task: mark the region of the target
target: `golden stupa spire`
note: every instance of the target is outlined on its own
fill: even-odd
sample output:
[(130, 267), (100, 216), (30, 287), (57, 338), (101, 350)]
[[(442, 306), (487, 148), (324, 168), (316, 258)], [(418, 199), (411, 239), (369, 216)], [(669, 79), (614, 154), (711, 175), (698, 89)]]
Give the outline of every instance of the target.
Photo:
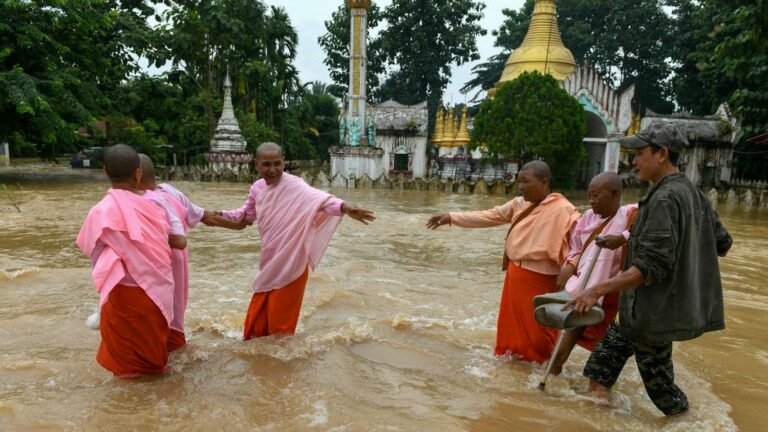
[(444, 132), (444, 115), (445, 113), (442, 106), (437, 109), (435, 126), (432, 139), (432, 143), (439, 146), (443, 141), (445, 137)]
[(456, 147), (466, 145), (470, 142), (470, 137), (468, 129), (468, 120), (469, 116), (466, 104), (463, 108), (462, 113), (461, 123), (458, 129), (454, 143)]
[(550, 74), (559, 81), (563, 81), (576, 70), (576, 64), (573, 55), (563, 44), (558, 26), (556, 4), (555, 0), (536, 0), (533, 13), (528, 31), (522, 45), (513, 51), (506, 63), (502, 76), (496, 86), (500, 86), (504, 83), (515, 79), (524, 72), (537, 71)]
[(455, 107), (448, 108), (448, 114), (445, 121), (445, 137), (443, 143), (444, 146), (449, 147), (455, 147), (454, 142), (456, 133), (454, 119), (455, 121)]

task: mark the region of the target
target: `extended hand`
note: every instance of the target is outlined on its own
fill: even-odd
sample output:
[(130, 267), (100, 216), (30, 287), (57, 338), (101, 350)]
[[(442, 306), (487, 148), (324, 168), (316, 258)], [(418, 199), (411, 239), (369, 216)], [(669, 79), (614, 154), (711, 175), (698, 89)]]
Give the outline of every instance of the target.
[(589, 310), (597, 303), (599, 296), (594, 288), (588, 288), (577, 294), (563, 306), (562, 310), (566, 310), (572, 305), (575, 313), (583, 313)]
[(443, 214), (438, 214), (431, 217), (428, 221), (426, 225), (427, 229), (435, 229), (440, 226), (450, 224), (451, 218), (449, 213), (441, 213)]
[(618, 248), (623, 246), (627, 241), (623, 235), (607, 235), (595, 240), (596, 245), (603, 247), (610, 250), (614, 250)]
[(222, 216), (222, 211), (211, 212), (206, 210), (201, 221), (205, 224), (209, 226), (221, 227), (236, 230), (241, 230), (250, 224), (245, 220), (245, 213), (237, 221), (233, 221)]
[(342, 206), (342, 212), (347, 215), (356, 220), (366, 225), (376, 219), (373, 212), (367, 209), (357, 207), (344, 203)]

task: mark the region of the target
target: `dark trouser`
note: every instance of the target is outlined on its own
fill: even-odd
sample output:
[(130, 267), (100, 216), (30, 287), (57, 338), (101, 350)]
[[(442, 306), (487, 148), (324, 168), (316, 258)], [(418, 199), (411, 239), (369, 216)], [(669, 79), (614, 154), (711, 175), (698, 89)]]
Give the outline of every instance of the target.
[(657, 408), (667, 415), (673, 415), (686, 411), (688, 407), (687, 397), (674, 383), (674, 373), (672, 359), (672, 342), (653, 342), (630, 340), (621, 335), (618, 326), (614, 321), (608, 329), (604, 337), (592, 353), (584, 369), (584, 375), (607, 388), (611, 388), (617, 380), (626, 362), (631, 356), (635, 355), (637, 366), (642, 378), (647, 393)]

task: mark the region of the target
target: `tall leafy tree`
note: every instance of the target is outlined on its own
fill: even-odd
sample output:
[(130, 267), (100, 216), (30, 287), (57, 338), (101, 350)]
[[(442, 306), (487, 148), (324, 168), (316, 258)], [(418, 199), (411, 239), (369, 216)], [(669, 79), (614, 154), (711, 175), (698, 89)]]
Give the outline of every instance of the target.
[(713, 69), (708, 67), (716, 44), (714, 36), (719, 25), (718, 18), (719, 13), (712, 1), (684, 0), (670, 0), (671, 11), (676, 26), (679, 30), (675, 35), (673, 47), (674, 75), (671, 81), (679, 109), (698, 115), (712, 114), (724, 100), (723, 94), (729, 94), (733, 89), (733, 82), (715, 74)]
[(389, 25), (381, 33), (383, 51), (389, 64), (393, 65), (394, 72), (383, 86), (381, 98), (392, 97), (402, 102), (409, 103), (427, 100), (431, 119), (442, 99), (443, 93), (451, 78), (451, 66), (455, 64), (459, 65), (479, 59), (476, 40), (478, 35), (483, 35), (487, 32), (479, 26), (479, 22), (483, 15), (484, 3), (474, 0), (436, 0), (427, 2), (412, 0), (393, 0), (382, 15)]
[(732, 83), (732, 89), (720, 87), (716, 89), (730, 104), (737, 118), (741, 119), (741, 132), (736, 150), (736, 170), (738, 176), (751, 179), (768, 179), (768, 149), (763, 145), (753, 143), (747, 140), (756, 135), (768, 132), (768, 54), (768, 3), (763, 1), (731, 0), (733, 1), (711, 0), (718, 11), (717, 19), (719, 23), (714, 29), (712, 36), (716, 44), (709, 62), (704, 68), (707, 74), (714, 74)]
[(134, 0), (121, 2), (109, 0), (7, 0), (0, 3), (0, 118), (0, 140), (8, 140), (15, 152), (25, 151), (51, 157), (58, 152), (74, 150), (81, 138), (75, 131), (111, 109), (110, 97), (125, 77), (137, 67), (130, 53), (140, 52), (147, 47), (148, 35), (146, 19), (152, 12), (150, 1)]
[(636, 87), (635, 102), (640, 113), (648, 109), (661, 113), (671, 113), (674, 109), (673, 97), (669, 80), (671, 72), (670, 59), (672, 54), (673, 22), (670, 16), (663, 10), (664, 2), (660, 0), (613, 0), (611, 4), (611, 11), (606, 21), (607, 28), (612, 30), (596, 40), (596, 49), (600, 53), (597, 58), (603, 60), (595, 65), (616, 83), (618, 91), (622, 91), (634, 83)]
[[(325, 22), (326, 33), (317, 39), (325, 54), (323, 62), (328, 68), (329, 74), (333, 83), (329, 90), (331, 94), (339, 98), (344, 98), (348, 92), (350, 47), (350, 10), (345, 4), (332, 13), (331, 19)], [(374, 2), (368, 10), (367, 61), (367, 88), (370, 95), (376, 95), (380, 82), (380, 77), (385, 71), (384, 59), (382, 55), (382, 40), (373, 34), (380, 23), (381, 15), (381, 8)]]
[(579, 102), (568, 94), (551, 75), (543, 75), (537, 72), (523, 74), (516, 79), (501, 86), (494, 98), (485, 100), (481, 105), (480, 110), (474, 120), (474, 127), (472, 133), (472, 146), (482, 145), (490, 159), (513, 159), (522, 164), (535, 159), (542, 159), (550, 165), (554, 178), (553, 185), (560, 188), (569, 188), (574, 186), (574, 173), (585, 153), (583, 138), (587, 128), (585, 113)]

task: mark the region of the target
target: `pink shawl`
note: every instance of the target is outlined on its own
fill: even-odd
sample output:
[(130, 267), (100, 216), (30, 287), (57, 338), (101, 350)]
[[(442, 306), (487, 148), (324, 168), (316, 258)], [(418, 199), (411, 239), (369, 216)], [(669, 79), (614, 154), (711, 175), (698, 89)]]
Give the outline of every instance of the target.
[(254, 292), (265, 292), (284, 287), (302, 275), (307, 266), (313, 269), (317, 266), (342, 218), (329, 215), (321, 210), (334, 199), (332, 195), (309, 186), (299, 177), (284, 173), (276, 185), (267, 186), (255, 199), (256, 218), (261, 238), (262, 248), (260, 255), (260, 271), (253, 284)]
[(91, 258), (99, 242), (104, 246), (93, 267), (92, 274), (93, 280), (100, 295), (100, 306), (105, 303), (112, 289), (123, 279), (126, 271), (156, 304), (170, 325), (173, 318), (173, 293), (174, 285), (171, 273), (171, 252), (168, 243), (168, 225), (163, 210), (154, 203), (129, 191), (110, 189), (102, 200), (89, 211), (76, 240), (78, 246), (88, 258)]
[[(594, 240), (589, 244), (582, 255), (581, 251), (584, 246), (584, 242), (588, 240), (592, 233), (604, 223), (605, 219), (596, 214), (590, 209), (583, 214), (572, 234), (570, 245), (569, 261), (576, 262), (577, 273), (568, 280), (565, 287), (568, 292), (575, 293), (580, 288), (588, 268), (598, 250)], [(615, 250), (602, 249), (586, 287), (591, 287), (616, 275), (621, 271), (621, 265), (622, 247)], [(633, 209), (637, 208), (637, 204), (620, 206), (614, 217), (602, 231), (600, 236), (613, 235), (622, 235), (626, 229), (629, 215)], [(603, 298), (601, 297), (598, 302), (602, 304)]]

